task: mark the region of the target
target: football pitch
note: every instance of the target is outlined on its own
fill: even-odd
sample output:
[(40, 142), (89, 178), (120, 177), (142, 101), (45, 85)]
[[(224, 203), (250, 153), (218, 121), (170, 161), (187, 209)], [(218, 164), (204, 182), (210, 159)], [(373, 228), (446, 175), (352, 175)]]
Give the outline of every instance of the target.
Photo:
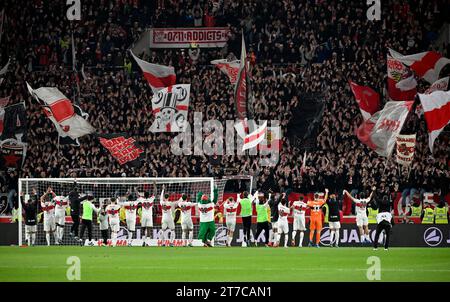
[(367, 281), (367, 271), (374, 263), (368, 260), (370, 256), (378, 256), (381, 270), (381, 281), (450, 281), (450, 248), (391, 248), (388, 252), (381, 248), (374, 252), (370, 247), (352, 248), (238, 248), (212, 248), (150, 247), (61, 247), (53, 246), (51, 247), (0, 247), (0, 282), (11, 281), (68, 281), (66, 274), (71, 263), (67, 265), (68, 257), (77, 256), (80, 261), (81, 281), (247, 281)]

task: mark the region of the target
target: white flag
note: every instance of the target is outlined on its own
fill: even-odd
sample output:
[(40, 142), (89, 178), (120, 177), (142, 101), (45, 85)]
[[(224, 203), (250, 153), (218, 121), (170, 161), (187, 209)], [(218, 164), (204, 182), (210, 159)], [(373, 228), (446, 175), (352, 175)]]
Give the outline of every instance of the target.
[(47, 116), (54, 124), (60, 136), (65, 137), (67, 136), (74, 140), (83, 136), (94, 132), (95, 130), (88, 121), (84, 120), (88, 115), (84, 112), (83, 112), (79, 106), (75, 105), (63, 94), (55, 87), (42, 87), (35, 90), (27, 83), (27, 87), (32, 96), (34, 96), (38, 101), (44, 105), (44, 112)]
[(151, 132), (185, 132), (187, 125), (187, 118), (189, 105), (190, 91), (190, 84), (177, 84), (159, 90), (152, 98), (152, 110), (155, 120), (150, 129)]

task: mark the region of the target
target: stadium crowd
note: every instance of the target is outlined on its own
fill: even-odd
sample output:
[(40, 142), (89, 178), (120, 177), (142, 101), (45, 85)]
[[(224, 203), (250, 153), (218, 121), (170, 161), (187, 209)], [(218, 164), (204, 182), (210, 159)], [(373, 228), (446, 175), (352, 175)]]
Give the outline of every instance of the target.
[[(65, 2), (36, 0), (27, 6), (7, 5), (15, 1), (7, 0), (2, 3), (6, 14), (1, 43), (1, 64), (5, 64), (9, 56), (14, 57), (13, 64), (0, 87), (0, 97), (9, 96), (16, 101), (25, 100), (28, 120), (28, 148), (23, 169), (18, 172), (1, 173), (2, 191), (8, 193), (14, 191), (18, 175), (34, 177), (185, 176), (217, 176), (243, 174), (254, 175), (257, 189), (279, 192), (291, 189), (296, 192), (312, 192), (329, 188), (331, 192), (341, 193), (344, 188), (355, 193), (375, 185), (383, 192), (415, 189), (440, 192), (443, 197), (449, 192), (449, 137), (444, 133), (436, 140), (434, 152), (430, 153), (425, 121), (412, 113), (404, 129), (405, 133), (417, 133), (416, 155), (410, 171), (400, 168), (394, 161), (380, 157), (360, 142), (354, 132), (363, 119), (348, 84), (349, 79), (372, 87), (385, 97), (387, 47), (409, 54), (434, 48), (438, 32), (448, 14), (448, 2), (444, 0), (399, 0), (382, 3), (382, 21), (368, 21), (366, 15), (367, 6), (365, 1), (286, 0), (282, 1), (260, 0), (256, 1), (216, 0), (143, 1), (139, 0), (100, 1), (86, 0), (82, 2), (82, 21), (67, 22)], [(152, 122), (151, 103), (152, 92), (127, 50), (147, 27), (187, 27), (212, 25), (231, 27), (228, 45), (222, 49), (153, 50), (142, 58), (150, 62), (173, 65), (177, 74), (177, 83), (191, 83), (190, 122), (195, 111), (202, 112), (204, 119), (235, 120), (233, 88), (224, 74), (208, 62), (214, 59), (240, 55), (240, 33), (243, 29), (252, 66), (252, 82), (255, 99), (255, 119), (279, 120), (284, 134), (289, 120), (303, 118), (292, 114), (292, 109), (302, 104), (301, 94), (307, 92), (324, 92), (325, 109), (315, 148), (307, 150), (306, 169), (302, 172), (304, 148), (283, 137), (280, 161), (275, 167), (260, 167), (256, 156), (221, 156), (217, 158), (202, 156), (175, 157), (170, 151), (170, 141), (177, 133), (152, 133), (148, 130)], [(119, 165), (92, 135), (80, 138), (81, 147), (59, 145), (55, 128), (26, 90), (25, 80), (33, 87), (55, 86), (73, 100), (78, 100), (83, 110), (89, 113), (89, 121), (100, 133), (127, 132), (145, 149), (145, 159), (139, 169)], [(73, 27), (78, 71), (83, 67), (86, 77), (80, 83), (81, 96), (77, 93), (72, 66), (71, 31)], [(443, 56), (450, 57), (450, 45), (445, 45)], [(426, 83), (420, 81), (420, 91), (424, 90)]]

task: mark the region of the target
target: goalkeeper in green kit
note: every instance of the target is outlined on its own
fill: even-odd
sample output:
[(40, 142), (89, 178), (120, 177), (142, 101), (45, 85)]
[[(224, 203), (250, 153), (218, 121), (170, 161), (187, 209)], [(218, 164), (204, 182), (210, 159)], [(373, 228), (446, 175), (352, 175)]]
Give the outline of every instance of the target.
[(199, 239), (201, 239), (205, 247), (212, 247), (211, 242), (215, 235), (214, 209), (218, 198), (218, 192), (217, 188), (214, 188), (214, 196), (212, 202), (207, 195), (202, 192), (198, 192), (197, 197), (198, 208), (200, 213), (200, 220)]

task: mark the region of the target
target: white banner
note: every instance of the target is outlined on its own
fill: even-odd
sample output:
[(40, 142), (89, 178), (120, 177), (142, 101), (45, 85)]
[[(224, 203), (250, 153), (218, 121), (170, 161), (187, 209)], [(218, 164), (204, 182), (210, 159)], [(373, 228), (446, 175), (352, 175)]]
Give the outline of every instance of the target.
[(408, 135), (401, 135), (401, 134), (397, 136), (396, 148), (397, 150), (397, 158), (396, 156), (397, 163), (401, 164), (405, 166), (410, 166), (413, 160), (415, 151), (416, 138), (416, 134)]
[(152, 97), (152, 109), (155, 120), (150, 128), (150, 132), (185, 132), (187, 125), (187, 117), (189, 105), (190, 89), (190, 84), (176, 84), (178, 85), (173, 85), (160, 90)]
[(203, 27), (201, 28), (153, 28), (149, 30), (150, 34), (150, 48), (190, 48), (192, 43), (198, 44), (197, 45), (202, 48), (224, 47), (228, 40), (229, 33), (229, 29), (225, 27), (216, 28), (212, 27), (207, 28)]

